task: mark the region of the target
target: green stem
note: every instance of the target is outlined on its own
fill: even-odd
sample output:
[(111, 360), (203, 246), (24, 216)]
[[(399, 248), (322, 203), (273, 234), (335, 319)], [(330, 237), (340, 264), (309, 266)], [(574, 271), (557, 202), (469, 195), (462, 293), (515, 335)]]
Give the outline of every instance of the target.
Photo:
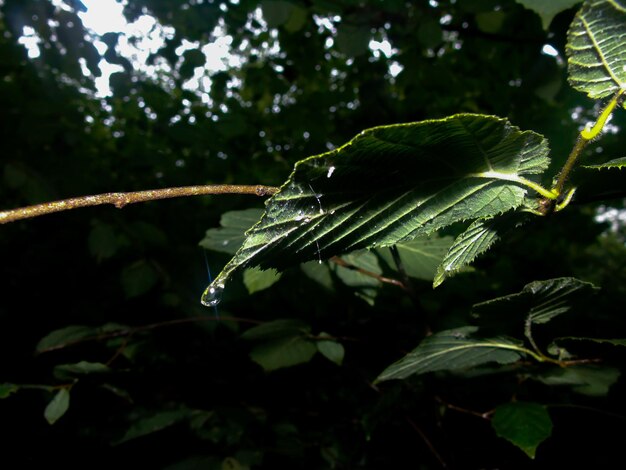
[(606, 123), (614, 110), (620, 102), (626, 90), (620, 89), (612, 98), (603, 110), (593, 126), (586, 126), (580, 133), (577, 139), (576, 143), (564, 165), (560, 172), (556, 183), (551, 192), (559, 195), (563, 192), (565, 184), (569, 177), (571, 172), (575, 167), (582, 152), (589, 142), (600, 135)]
[(514, 182), (530, 188), (547, 199), (556, 200), (558, 196), (558, 194), (551, 191), (538, 184), (523, 177), (514, 174), (510, 174), (493, 171), (484, 172), (472, 175), (477, 177), (490, 178)]

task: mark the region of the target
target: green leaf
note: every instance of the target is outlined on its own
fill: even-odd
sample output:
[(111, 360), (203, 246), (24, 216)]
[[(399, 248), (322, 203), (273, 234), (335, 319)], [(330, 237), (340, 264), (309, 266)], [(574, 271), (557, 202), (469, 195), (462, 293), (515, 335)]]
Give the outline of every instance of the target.
[(97, 334), (95, 328), (78, 325), (71, 325), (51, 332), (39, 341), (36, 347), (36, 351), (40, 353), (60, 348), (66, 345)]
[(279, 280), (282, 274), (273, 269), (267, 270), (262, 270), (258, 268), (247, 268), (243, 274), (243, 281), (249, 294), (251, 294), (269, 288)]
[(589, 165), (582, 165), (581, 168), (590, 169), (600, 170), (605, 169), (623, 169), (626, 165), (626, 157), (623, 157), (606, 162), (601, 164)]
[(530, 458), (534, 459), (537, 447), (551, 435), (552, 431), (552, 422), (545, 406), (534, 403), (524, 402), (514, 402), (498, 406), (495, 411), (492, 421), (492, 425), (497, 435), (507, 440), (525, 452)]
[(560, 367), (556, 367), (531, 377), (547, 385), (556, 386), (571, 386), (573, 391), (580, 394), (590, 396), (601, 397), (607, 395), (611, 386), (616, 383), (620, 375), (620, 371), (616, 368), (596, 365), (580, 365), (564, 368)]
[[(419, 237), (409, 242), (398, 243), (396, 246), (405, 271), (411, 277), (427, 281), (432, 281), (438, 266), (442, 261), (446, 253), (452, 244), (453, 238), (449, 237), (427, 236), (429, 237)], [(376, 250), (389, 266), (396, 267), (389, 249), (384, 248)]]
[(305, 323), (298, 320), (286, 319), (284, 320), (276, 320), (253, 327), (244, 332), (241, 336), (243, 339), (250, 340), (262, 340), (275, 339), (295, 335), (308, 334), (310, 331), (310, 327)]
[(88, 237), (88, 247), (91, 254), (99, 261), (112, 257), (117, 251), (120, 245), (119, 239), (112, 226), (104, 223), (98, 222), (91, 230)]
[(338, 50), (344, 54), (351, 57), (356, 57), (364, 54), (368, 51), (369, 45), (372, 35), (369, 27), (355, 26), (343, 22), (338, 25), (336, 37), (335, 39)]
[(313, 261), (301, 264), (300, 268), (305, 275), (325, 288), (329, 290), (333, 290), (333, 280), (330, 269), (327, 263), (320, 263), (316, 261)]
[(53, 375), (57, 378), (61, 380), (71, 379), (72, 378), (83, 375), (106, 373), (110, 371), (110, 368), (106, 365), (102, 363), (94, 362), (81, 361), (73, 364), (65, 364), (54, 366)]
[(520, 341), (504, 337), (486, 338), (473, 337), (472, 334), (477, 331), (477, 327), (467, 326), (437, 333), (424, 339), (418, 347), (406, 356), (393, 364), (383, 371), (376, 380), (381, 381), (395, 379), (403, 379), (412, 375), (436, 371), (462, 369), (492, 362), (503, 364), (515, 362), (525, 355)]
[(249, 329), (241, 335), (243, 339), (256, 341), (260, 343), (251, 349), (250, 356), (252, 360), (262, 366), (264, 370), (269, 371), (292, 366), (310, 361), (317, 350), (315, 343), (310, 338), (310, 326), (298, 320), (276, 320)]
[[(342, 344), (334, 340), (328, 339), (317, 340), (316, 344), (318, 351), (325, 357), (338, 365), (342, 364), (345, 354), (345, 350)], [(320, 333), (320, 337), (330, 336), (324, 333)]]
[(472, 262), (476, 257), (485, 252), (497, 241), (501, 238), (502, 234), (522, 224), (527, 218), (527, 214), (510, 213), (502, 216), (486, 219), (480, 219), (475, 221), (460, 235), (455, 239), (442, 261), (437, 268), (436, 274), (434, 278), (433, 287), (439, 286), (444, 280)]
[(334, 271), (338, 278), (345, 284), (356, 289), (356, 294), (372, 306), (378, 293), (378, 289), (383, 283), (375, 277), (382, 274), (378, 260), (375, 254), (366, 250), (361, 250), (342, 256), (341, 261), (347, 263), (348, 267), (335, 263), (333, 266)]
[(547, 323), (556, 317), (570, 311), (575, 307), (579, 307), (587, 300), (591, 298), (598, 289), (590, 283), (571, 278), (557, 278), (544, 281), (535, 281), (524, 286), (521, 292), (497, 298), (474, 305), (472, 309), (474, 315), (484, 324), (494, 325), (537, 324)]
[(597, 0), (595, 1), (586, 1), (575, 17), (569, 29), (566, 50), (568, 56), (569, 76), (569, 82), (575, 89), (587, 93), (590, 98), (599, 99), (615, 94), (619, 89), (626, 89), (626, 3), (622, 0)]
[(4, 384), (0, 384), (0, 399), (3, 399), (8, 397), (19, 390), (19, 386), (14, 384), (8, 383), (2, 383)]
[(61, 388), (54, 396), (50, 402), (49, 402), (44, 411), (44, 416), (47, 422), (51, 425), (55, 424), (66, 412), (69, 408), (70, 400), (70, 391), (66, 388)]
[(122, 438), (113, 442), (114, 446), (125, 442), (157, 432), (180, 422), (186, 419), (190, 416), (189, 410), (185, 409), (157, 412), (149, 416), (139, 418), (128, 428)]
[(555, 342), (564, 341), (586, 341), (604, 344), (609, 344), (615, 346), (626, 346), (626, 339), (616, 339), (600, 338), (578, 337), (563, 337), (555, 339)]
[(121, 276), (121, 283), (127, 297), (131, 298), (139, 296), (146, 293), (154, 287), (158, 281), (158, 276), (154, 268), (145, 260), (141, 260), (123, 269)]
[(316, 345), (310, 340), (302, 336), (290, 336), (260, 344), (252, 349), (250, 353), (251, 359), (262, 367), (266, 371), (272, 371), (281, 368), (289, 367), (309, 362), (317, 351)]
[(550, 24), (555, 16), (561, 12), (571, 8), (575, 5), (581, 2), (581, 0), (515, 0), (526, 8), (535, 11), (541, 18), (543, 29), (548, 30)]
[(359, 249), (393, 245), (432, 233), (439, 229), (457, 222), (497, 215), (520, 206), (524, 202), (529, 182), (522, 175), (542, 174), (549, 162), (547, 141), (541, 136), (529, 131), (523, 132), (503, 119), (483, 115), (461, 114), (443, 119), (379, 127), (367, 130), (339, 149), (298, 162), (290, 178), (266, 204), (266, 210), (260, 221), (249, 231), (243, 245), (204, 294), (203, 303), (209, 304), (214, 292), (221, 289), (232, 273), (241, 267), (256, 266), (281, 269), (304, 261), (326, 258)]
[(207, 230), (205, 237), (199, 244), (206, 249), (231, 254), (235, 254), (238, 249), (243, 243), (245, 239), (245, 232), (251, 228), (259, 219), (263, 213), (262, 209), (253, 208), (244, 210), (227, 212), (222, 215), (220, 221), (221, 228), (214, 228)]

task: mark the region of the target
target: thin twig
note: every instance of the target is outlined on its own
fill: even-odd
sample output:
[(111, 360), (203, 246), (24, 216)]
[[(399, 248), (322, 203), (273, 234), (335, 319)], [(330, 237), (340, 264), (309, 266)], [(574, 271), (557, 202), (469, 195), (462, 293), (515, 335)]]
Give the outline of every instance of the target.
[(495, 410), (491, 410), (486, 412), (480, 412), (472, 410), (457, 406), (447, 402), (438, 396), (434, 396), (435, 400), (449, 409), (462, 413), (467, 414), (487, 420), (490, 420), (492, 415), (495, 413)]
[(409, 417), (405, 416), (406, 421), (419, 435), (440, 464), (443, 469), (448, 468), (447, 464), (440, 454), (437, 451), (432, 443), (428, 437), (418, 425)]
[(131, 336), (139, 332), (146, 331), (168, 326), (205, 321), (230, 321), (242, 323), (260, 324), (265, 323), (258, 320), (229, 316), (218, 318), (210, 316), (198, 316), (196, 317), (186, 318), (166, 321), (134, 327), (124, 328), (119, 330), (86, 337), (70, 341), (39, 350), (38, 353), (43, 353), (61, 349), (88, 341), (100, 341), (106, 339)]
[(405, 289), (405, 285), (400, 281), (396, 279), (388, 278), (372, 272), (351, 264), (346, 261), (338, 256), (333, 256), (335, 257), (330, 258), (330, 261), (340, 266), (356, 271), (366, 276), (371, 277), (378, 280), (383, 283), (391, 284)]
[(275, 194), (279, 188), (259, 185), (204, 185), (198, 186), (178, 187), (143, 191), (107, 193), (73, 198), (34, 205), (0, 212), (0, 224), (11, 222), (57, 212), (92, 206), (110, 204), (120, 209), (129, 204), (171, 198), (191, 196), (223, 194), (244, 194), (260, 196), (266, 196)]

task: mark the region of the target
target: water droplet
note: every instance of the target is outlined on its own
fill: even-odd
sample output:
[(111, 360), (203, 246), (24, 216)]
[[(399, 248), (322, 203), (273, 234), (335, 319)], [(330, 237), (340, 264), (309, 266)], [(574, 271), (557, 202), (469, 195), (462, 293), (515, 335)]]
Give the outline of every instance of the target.
[(335, 213), (335, 210), (334, 209), (330, 211), (330, 213), (331, 215)]
[(213, 307), (219, 304), (221, 300), (224, 289), (224, 284), (211, 284), (205, 291), (202, 296), (201, 301), (202, 304), (209, 307)]
[(330, 166), (327, 173), (327, 178), (330, 178), (335, 170), (335, 168), (334, 166)]

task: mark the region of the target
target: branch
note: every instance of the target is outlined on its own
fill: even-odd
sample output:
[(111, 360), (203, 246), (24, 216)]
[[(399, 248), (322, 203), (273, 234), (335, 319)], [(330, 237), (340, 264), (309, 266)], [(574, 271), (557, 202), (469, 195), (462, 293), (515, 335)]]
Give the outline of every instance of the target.
[(0, 211), (0, 224), (8, 223), (13, 221), (35, 217), (51, 213), (91, 206), (111, 204), (120, 209), (129, 204), (169, 198), (204, 195), (221, 194), (248, 194), (262, 197), (275, 194), (279, 188), (259, 185), (204, 185), (198, 186), (178, 187), (143, 191), (107, 193), (73, 198), (34, 205), (6, 211)]

